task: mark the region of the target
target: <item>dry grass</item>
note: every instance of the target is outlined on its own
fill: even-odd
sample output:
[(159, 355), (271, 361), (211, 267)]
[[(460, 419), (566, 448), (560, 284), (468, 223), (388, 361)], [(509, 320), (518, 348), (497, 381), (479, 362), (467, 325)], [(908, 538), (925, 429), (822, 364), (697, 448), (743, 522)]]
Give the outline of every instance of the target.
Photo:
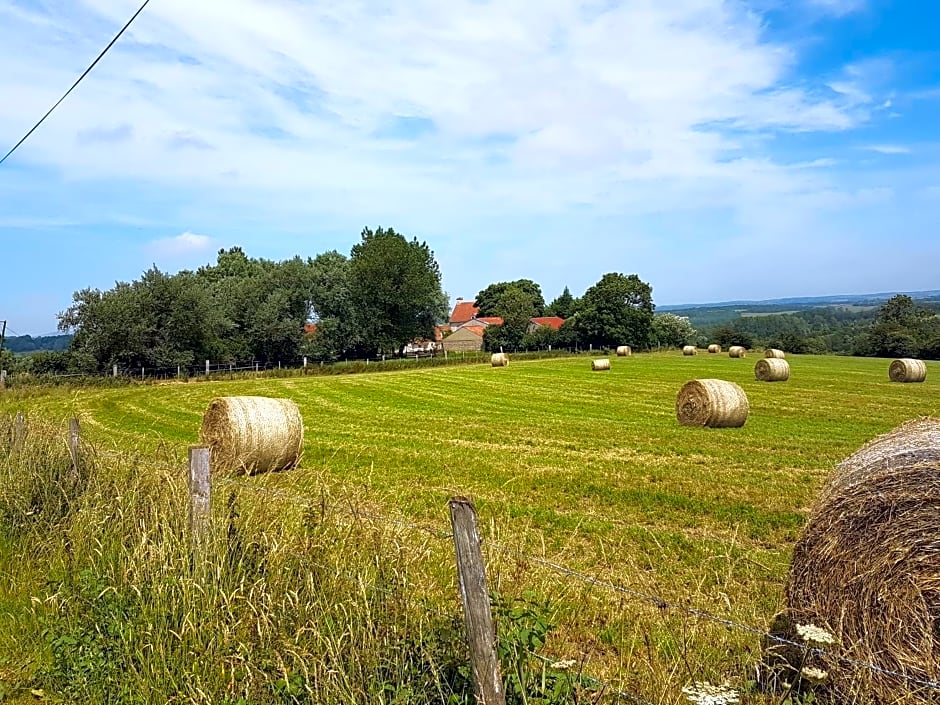
[(688, 381), (679, 391), (676, 402), (676, 414), (680, 424), (687, 426), (706, 426), (712, 428), (737, 428), (744, 425), (748, 417), (749, 407), (747, 396), (740, 386), (732, 382), (715, 379), (703, 379)]
[(924, 382), (926, 378), (926, 365), (924, 361), (915, 359), (905, 358), (893, 360), (889, 367), (889, 377), (892, 382), (913, 383), (917, 383)]
[(779, 358), (766, 358), (758, 360), (754, 369), (756, 380), (765, 382), (786, 381), (790, 378), (790, 367), (787, 360)]
[(611, 368), (610, 360), (606, 358), (602, 358), (600, 359), (596, 359), (592, 361), (591, 366), (592, 371), (609, 371)]
[(212, 399), (204, 415), (200, 432), (200, 441), (212, 449), (213, 467), (229, 473), (253, 473), (285, 470), (296, 466), (300, 461), (303, 448), (304, 432), (303, 420), (296, 403), (289, 399), (254, 396), (231, 396)]
[[(822, 491), (794, 553), (786, 594), (790, 620), (802, 624), (810, 623), (826, 628), (838, 638), (837, 654), (923, 680), (940, 681), (940, 463), (940, 420), (924, 419), (902, 425), (890, 433), (879, 437), (837, 466)], [(862, 697), (873, 703), (917, 702), (936, 703), (937, 691), (925, 689), (902, 678), (870, 670), (836, 658), (813, 656), (812, 661), (829, 673), (828, 687), (837, 697), (853, 702)]]

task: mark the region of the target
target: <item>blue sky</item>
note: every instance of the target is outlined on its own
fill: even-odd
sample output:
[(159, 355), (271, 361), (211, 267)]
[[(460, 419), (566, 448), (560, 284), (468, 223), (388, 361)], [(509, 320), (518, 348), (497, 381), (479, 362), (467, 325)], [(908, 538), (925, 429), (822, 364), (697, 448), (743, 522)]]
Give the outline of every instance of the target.
[[(76, 290), (135, 278), (153, 263), (170, 272), (211, 261), (219, 248), (239, 244), (251, 255), (278, 259), (336, 249), (347, 254), (363, 226), (389, 226), (428, 242), (437, 255), (448, 295), (470, 297), (491, 282), (525, 277), (537, 280), (550, 300), (567, 285), (577, 296), (607, 272), (636, 273), (651, 284), (657, 304), (940, 288), (940, 4), (906, 0), (630, 0), (373, 1), (363, 0), (153, 0), (128, 33), (49, 120), (0, 169), (0, 314), (17, 333), (49, 333)], [(5, 152), (44, 113), (135, 10), (138, 0), (0, 0), (0, 152)]]

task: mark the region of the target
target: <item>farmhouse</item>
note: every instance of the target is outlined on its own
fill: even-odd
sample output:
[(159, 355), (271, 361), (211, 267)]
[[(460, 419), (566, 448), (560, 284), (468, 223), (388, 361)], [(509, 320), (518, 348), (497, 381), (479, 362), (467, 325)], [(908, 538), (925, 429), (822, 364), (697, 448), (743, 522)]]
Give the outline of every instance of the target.
[[(449, 319), (449, 328), (452, 332), (441, 341), (441, 349), (448, 351), (478, 351), (483, 349), (483, 334), (489, 326), (498, 326), (503, 324), (503, 319), (497, 316), (491, 317), (478, 317), (479, 309), (472, 301), (468, 302), (459, 297)], [(565, 321), (561, 317), (554, 316), (530, 318), (527, 330), (533, 332), (543, 327), (548, 327), (557, 331)]]
[(556, 331), (559, 330), (564, 322), (563, 318), (557, 316), (531, 317), (527, 332), (532, 333), (541, 328), (546, 327)]

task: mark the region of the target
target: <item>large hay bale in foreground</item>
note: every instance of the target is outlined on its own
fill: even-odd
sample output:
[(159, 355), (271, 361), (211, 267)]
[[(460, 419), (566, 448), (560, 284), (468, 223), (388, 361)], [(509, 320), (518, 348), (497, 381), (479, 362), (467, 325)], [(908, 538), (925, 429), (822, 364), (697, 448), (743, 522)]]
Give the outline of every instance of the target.
[(924, 361), (916, 359), (905, 358), (894, 360), (889, 367), (889, 377), (893, 382), (914, 383), (924, 382), (926, 377), (926, 365)]
[(715, 379), (690, 380), (680, 389), (676, 403), (676, 413), (680, 424), (690, 426), (705, 426), (713, 428), (727, 428), (740, 427), (745, 424), (749, 411), (749, 404), (744, 390), (736, 383)]
[(731, 346), (728, 351), (729, 357), (734, 358), (744, 358), (746, 355), (746, 349), (741, 346)]
[(764, 358), (757, 361), (755, 368), (755, 377), (758, 381), (771, 382), (788, 380), (790, 375), (790, 368), (788, 363), (785, 359), (775, 358)]
[(304, 428), (298, 407), (292, 400), (257, 396), (235, 396), (212, 399), (204, 416), (200, 434), (200, 441), (211, 448), (212, 469), (233, 474), (245, 473), (250, 474), (288, 469), (298, 464), (302, 452)]
[(710, 344), (707, 349), (708, 353), (712, 354), (716, 354), (721, 352), (721, 346), (717, 344)]
[(610, 360), (606, 358), (601, 359), (597, 359), (592, 361), (591, 369), (594, 371), (599, 371), (610, 370)]
[(771, 358), (784, 359), (785, 355), (784, 351), (779, 349), (773, 348), (769, 348), (765, 350), (765, 358)]
[(697, 348), (692, 345), (685, 345), (682, 350), (684, 356), (695, 356), (697, 353)]
[(501, 353), (494, 353), (491, 357), (491, 365), (494, 367), (503, 367), (508, 366), (509, 362), (509, 358), (508, 354), (500, 352)]
[[(927, 690), (905, 678), (883, 672), (887, 669), (919, 680), (940, 681), (940, 419), (911, 421), (876, 439), (836, 466), (816, 503), (794, 552), (786, 589), (787, 616), (793, 624), (814, 624), (834, 633), (839, 645), (829, 648), (843, 658), (812, 654), (809, 664), (829, 671), (829, 687), (837, 702), (904, 703), (937, 703), (937, 690)], [(851, 662), (847, 658), (874, 665), (880, 672)]]
[(617, 356), (632, 356), (632, 350), (630, 346), (626, 345), (621, 345), (616, 348), (616, 352)]

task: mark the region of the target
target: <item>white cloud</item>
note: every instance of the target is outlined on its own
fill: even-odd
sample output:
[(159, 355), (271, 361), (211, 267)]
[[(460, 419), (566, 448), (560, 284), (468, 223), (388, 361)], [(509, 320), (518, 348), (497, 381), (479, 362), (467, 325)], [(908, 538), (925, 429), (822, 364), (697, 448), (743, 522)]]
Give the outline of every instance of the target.
[[(212, 193), (214, 198), (286, 217), (360, 209), (389, 214), (459, 207), (488, 215), (510, 210), (550, 212), (591, 203), (606, 208), (631, 207), (668, 194), (685, 203), (710, 179), (725, 183), (717, 192), (730, 195), (754, 168), (776, 173), (768, 181), (789, 189), (780, 166), (758, 155), (744, 171), (737, 160), (748, 134), (848, 130), (867, 120), (869, 97), (854, 76), (833, 83), (834, 94), (792, 79), (796, 57), (789, 47), (767, 40), (762, 18), (736, 2), (643, 0), (584, 6), (576, 0), (549, 0), (535, 14), (523, 0), (490, 3), (462, 0), (385, 5), (361, 0), (303, 5), (285, 0), (162, 0), (146, 9), (129, 33), (18, 155), (19, 160), (54, 166), (70, 179), (123, 179)], [(60, 40), (40, 42), (49, 31), (15, 15), (8, 37), (0, 33), (0, 89), (19, 98), (0, 106), (1, 134), (14, 134), (44, 109), (76, 70), (76, 57), (92, 53), (134, 9), (129, 0), (84, 0), (79, 4), (61, 4), (41, 21), (54, 23)], [(418, 136), (379, 141), (373, 133), (396, 114), (423, 118), (436, 129)], [(106, 135), (116, 124), (129, 126), (108, 148), (75, 135)]]
[(888, 155), (892, 155), (911, 154), (911, 148), (902, 145), (882, 144), (876, 144), (874, 145), (867, 145), (860, 148), (862, 149)]
[(187, 231), (177, 236), (155, 240), (147, 243), (146, 249), (150, 256), (174, 258), (207, 252), (213, 248), (215, 241), (208, 236), (196, 234)]

